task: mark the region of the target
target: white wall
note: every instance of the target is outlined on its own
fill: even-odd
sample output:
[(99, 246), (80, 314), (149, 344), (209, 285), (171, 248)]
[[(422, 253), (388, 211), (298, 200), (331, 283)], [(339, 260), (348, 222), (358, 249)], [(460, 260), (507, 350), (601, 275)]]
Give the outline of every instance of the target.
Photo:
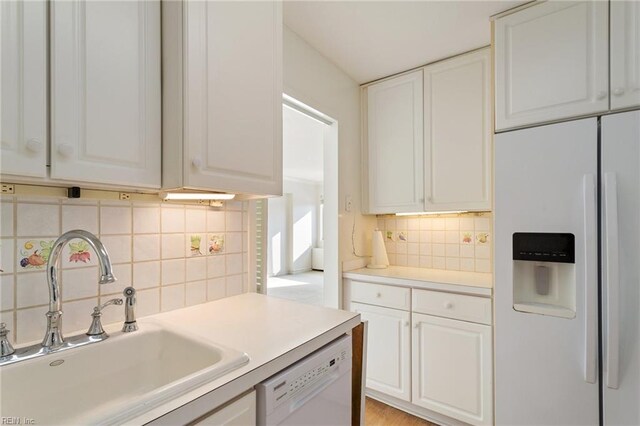
[[(351, 232), (354, 221), (356, 222), (356, 249), (358, 253), (369, 252), (371, 231), (376, 228), (375, 216), (362, 216), (361, 212), (360, 93), (358, 84), (346, 74), (292, 31), (285, 26), (283, 37), (284, 47), (284, 93), (337, 120), (338, 142), (337, 158), (339, 159), (337, 180), (325, 174), (325, 212), (327, 219), (325, 223), (325, 305), (337, 307), (342, 306), (341, 263), (336, 265), (331, 260), (333, 250), (338, 252), (337, 259), (342, 262), (356, 258), (352, 255)], [(335, 186), (338, 190), (338, 202), (335, 206), (330, 203), (329, 190)], [(344, 203), (346, 195), (352, 195), (353, 207), (351, 212), (345, 212)], [(330, 218), (338, 215), (338, 221), (332, 223)], [(337, 228), (337, 232), (330, 236), (331, 228)], [(332, 148), (325, 146), (325, 154)], [(332, 126), (329, 132), (335, 131), (336, 126)]]
[(268, 276), (275, 276), (310, 271), (312, 266), (311, 249), (318, 246), (319, 196), (322, 190), (322, 184), (318, 183), (284, 179), (283, 185), (283, 196), (268, 199), (268, 259), (267, 272)]

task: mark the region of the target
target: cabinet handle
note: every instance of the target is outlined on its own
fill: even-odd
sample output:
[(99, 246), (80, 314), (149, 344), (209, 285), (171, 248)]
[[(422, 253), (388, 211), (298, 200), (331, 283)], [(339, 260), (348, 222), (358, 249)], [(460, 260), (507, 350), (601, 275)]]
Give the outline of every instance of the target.
[(607, 91), (599, 91), (596, 96), (596, 97), (598, 100), (602, 100), (606, 98), (608, 94)]
[(404, 325), (408, 327), (410, 324), (410, 322), (409, 321), (405, 321), (404, 324)]
[(379, 298), (383, 295), (379, 292), (377, 292), (376, 295), (377, 298)]
[(613, 94), (616, 96), (620, 96), (624, 94), (625, 92), (626, 91), (622, 88), (620, 87), (613, 89)]
[(73, 154), (74, 150), (73, 146), (65, 143), (66, 144), (59, 144), (57, 148), (57, 152), (63, 157), (67, 158), (71, 156)]
[(26, 143), (26, 147), (29, 152), (36, 153), (41, 152), (43, 147), (43, 143), (37, 139), (29, 139)]
[(202, 160), (199, 158), (193, 158), (191, 162), (193, 167), (199, 170), (201, 168), (202, 164)]
[(419, 327), (419, 323), (415, 323), (414, 326), (415, 329), (418, 329)]
[(452, 309), (453, 307), (453, 303), (449, 301), (446, 301), (444, 304), (444, 308), (447, 309)]

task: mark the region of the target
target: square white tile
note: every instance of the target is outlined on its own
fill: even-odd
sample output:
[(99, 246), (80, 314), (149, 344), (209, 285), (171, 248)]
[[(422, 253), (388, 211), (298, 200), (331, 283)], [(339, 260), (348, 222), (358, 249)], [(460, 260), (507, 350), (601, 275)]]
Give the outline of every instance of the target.
[(241, 274), (243, 271), (242, 266), (243, 258), (243, 254), (227, 254), (226, 257), (226, 275)]
[(47, 286), (46, 276), (45, 272), (33, 272), (31, 273), (17, 274), (16, 278), (17, 298), (17, 308), (22, 308), (48, 304), (49, 300), (49, 296)]
[(43, 306), (34, 308), (18, 310), (16, 313), (16, 323), (15, 327), (16, 331), (16, 344), (22, 344), (30, 342), (41, 342), (46, 333), (46, 319), (45, 315), (48, 310), (47, 306)]
[(242, 275), (235, 275), (226, 277), (226, 297), (237, 295), (243, 293), (243, 288)]
[(61, 207), (62, 213), (62, 232), (78, 229), (85, 230), (97, 235), (99, 231), (98, 220), (98, 207), (89, 205), (64, 205)]
[(225, 221), (226, 219), (224, 211), (210, 210), (207, 213), (207, 232), (225, 232)]
[(8, 239), (2, 238), (0, 241), (0, 270), (3, 270), (0, 274), (5, 273), (11, 273), (15, 270), (14, 267), (16, 261), (14, 257), (15, 241), (14, 239)]
[(190, 258), (186, 260), (186, 281), (192, 281), (205, 280), (207, 277), (207, 258), (203, 257), (199, 257), (197, 258)]
[(179, 259), (175, 260), (166, 260), (162, 261), (162, 286), (180, 283), (184, 283), (186, 278), (185, 271), (185, 259)]
[(185, 232), (185, 209), (182, 207), (167, 206), (163, 206), (161, 210), (161, 225), (162, 233)]
[(152, 262), (134, 263), (133, 265), (133, 286), (137, 289), (156, 287), (160, 285), (160, 275), (161, 267), (159, 261)]
[(160, 209), (156, 207), (133, 207), (133, 232), (136, 234), (152, 234), (160, 232)]
[(132, 264), (119, 264), (113, 266), (113, 272), (117, 279), (114, 283), (111, 283), (99, 285), (99, 289), (100, 295), (122, 295), (125, 288), (132, 285)]
[(207, 280), (207, 300), (210, 301), (217, 300), (226, 297), (226, 280), (223, 276), (219, 278), (216, 278)]
[(133, 235), (133, 258), (134, 262), (156, 260), (160, 259), (160, 235), (154, 234), (148, 235)]
[(129, 207), (101, 206), (100, 211), (100, 235), (127, 234), (131, 234), (132, 230), (132, 225), (131, 208)]
[[(64, 314), (62, 324), (62, 330), (64, 334), (69, 335), (76, 334), (80, 332), (86, 332), (91, 324), (91, 318), (90, 314), (93, 312), (93, 308), (98, 305), (98, 297), (94, 298), (67, 302), (63, 301), (62, 306)], [(110, 306), (105, 309), (118, 308), (117, 306)]]
[(67, 301), (81, 298), (92, 297), (97, 297), (99, 292), (98, 287), (98, 267), (90, 267), (88, 268), (82, 268), (63, 270), (61, 283), (62, 291), (62, 300)]
[(160, 288), (154, 288), (146, 290), (137, 291), (136, 295), (137, 313), (138, 317), (142, 317), (155, 314), (160, 312)]
[(162, 239), (162, 259), (180, 258), (184, 257), (185, 253), (184, 249), (185, 245), (185, 234), (181, 233), (175, 234), (162, 234), (161, 241)]
[(0, 275), (0, 311), (10, 310), (15, 308), (14, 299), (14, 284), (15, 276), (11, 274), (12, 275)]
[(15, 236), (14, 227), (14, 203), (0, 203), (0, 237), (11, 237)]
[(207, 211), (203, 208), (194, 209), (192, 208), (187, 208), (185, 217), (186, 225), (185, 229), (187, 233), (206, 233), (207, 229)]
[(480, 272), (487, 273), (491, 272), (491, 265), (489, 260), (487, 259), (476, 259), (475, 264), (475, 268), (476, 272)]
[(186, 284), (186, 306), (191, 306), (197, 304), (203, 303), (207, 301), (207, 281), (194, 281)]
[(185, 306), (185, 284), (180, 284), (161, 288), (161, 311), (164, 312), (182, 308)]
[(132, 239), (130, 235), (118, 235), (116, 236), (103, 236), (101, 240), (110, 256), (112, 263), (127, 263), (132, 261)]
[(460, 259), (457, 257), (447, 257), (446, 260), (446, 269), (449, 270), (460, 270)]
[(218, 255), (216, 256), (211, 256), (207, 257), (207, 278), (213, 278), (222, 277), (226, 275), (226, 255)]
[(227, 253), (235, 253), (242, 252), (243, 244), (243, 237), (244, 233), (240, 232), (230, 232), (225, 234), (225, 249)]
[(60, 235), (60, 205), (56, 204), (41, 204), (17, 203), (17, 236), (22, 237), (56, 237)]
[(242, 213), (240, 212), (227, 211), (226, 216), (226, 232), (242, 231)]

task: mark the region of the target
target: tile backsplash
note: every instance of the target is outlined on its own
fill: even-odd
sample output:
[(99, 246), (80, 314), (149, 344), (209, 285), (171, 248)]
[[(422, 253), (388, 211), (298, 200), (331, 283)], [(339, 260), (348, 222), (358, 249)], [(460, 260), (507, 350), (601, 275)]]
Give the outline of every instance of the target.
[(398, 266), (404, 266), (474, 272), (491, 272), (492, 240), (492, 213), (466, 213), (431, 216), (378, 216), (377, 228), (382, 231), (390, 264)]
[[(11, 331), (12, 341), (19, 344), (43, 338), (49, 299), (45, 270), (52, 244), (60, 234), (72, 229), (84, 229), (98, 236), (109, 252), (117, 282), (99, 286), (97, 260), (91, 248), (82, 240), (74, 240), (64, 248), (61, 258), (61, 297), (63, 308), (63, 332), (69, 334), (89, 327), (93, 307), (112, 298), (120, 297), (124, 288), (132, 284), (137, 290), (137, 316), (141, 317), (213, 300), (247, 291), (247, 221), (246, 202), (228, 202), (221, 208), (199, 206), (105, 200), (83, 200), (3, 196), (0, 200), (0, 318)], [(103, 311), (103, 324), (125, 320), (122, 306), (110, 306)]]

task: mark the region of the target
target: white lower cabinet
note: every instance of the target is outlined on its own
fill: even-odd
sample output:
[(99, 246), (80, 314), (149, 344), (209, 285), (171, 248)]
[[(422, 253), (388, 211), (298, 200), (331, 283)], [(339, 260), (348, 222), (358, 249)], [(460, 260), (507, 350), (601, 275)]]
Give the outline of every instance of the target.
[(368, 321), (367, 352), (367, 372), (366, 383), (367, 387), (406, 401), (411, 401), (411, 389), (410, 316), (409, 312), (377, 306), (373, 306), (357, 303), (351, 303), (351, 310), (360, 314), (363, 321)]
[(251, 426), (256, 425), (256, 391), (252, 392), (221, 408), (217, 409), (201, 418), (190, 424), (204, 426), (210, 425), (223, 426)]
[(488, 425), (492, 423), (492, 361), (491, 357), (492, 335), (490, 326), (420, 314), (412, 313), (413, 330), (412, 335), (412, 403), (462, 421), (476, 425)]
[(362, 321), (368, 321), (366, 380), (367, 389), (375, 392), (374, 397), (438, 423), (445, 422), (447, 418), (478, 426), (493, 425), (492, 303), (491, 298), (474, 295), (464, 295), (441, 291), (428, 290), (347, 280), (351, 310), (361, 314)]

